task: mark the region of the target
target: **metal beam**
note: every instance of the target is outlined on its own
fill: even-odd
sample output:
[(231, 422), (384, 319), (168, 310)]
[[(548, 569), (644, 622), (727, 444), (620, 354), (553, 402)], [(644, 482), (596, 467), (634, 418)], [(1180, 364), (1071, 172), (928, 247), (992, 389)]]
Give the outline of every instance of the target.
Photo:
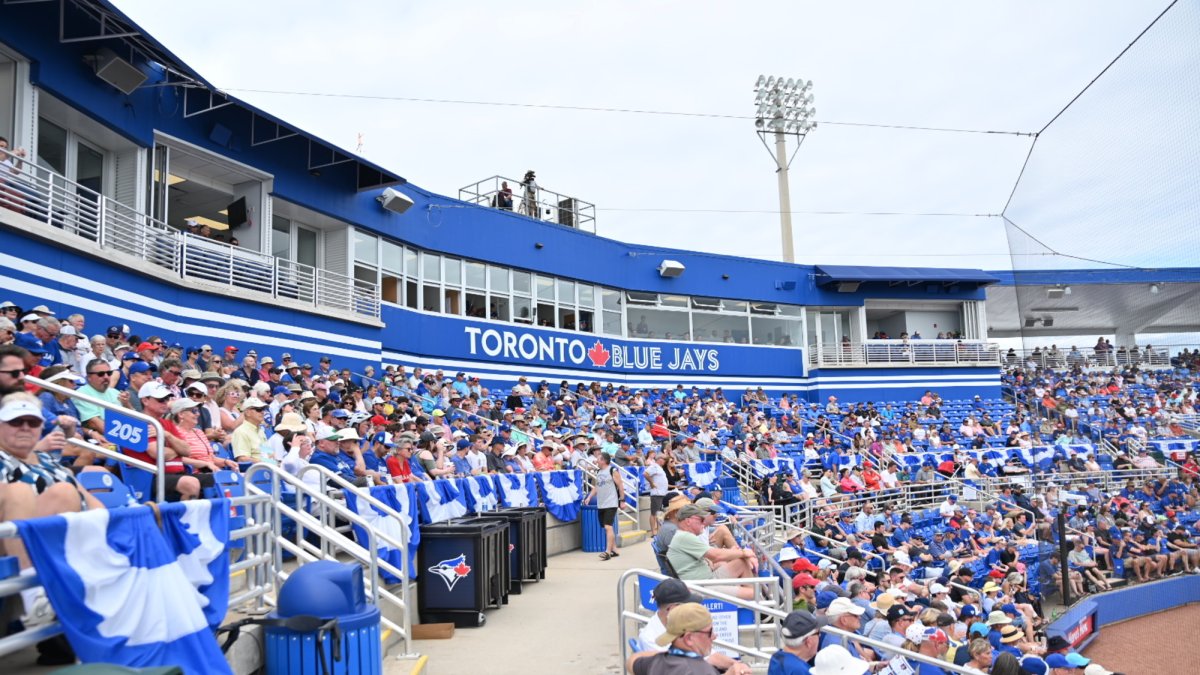
[[(228, 100), (223, 94), (206, 89), (199, 89), (188, 87), (184, 89), (184, 99), (183, 114), (184, 118), (189, 118), (209, 112), (231, 105), (232, 101)], [(197, 99), (202, 94), (207, 97), (207, 102), (201, 107), (194, 110), (189, 110), (189, 100), (192, 91), (197, 91)], [(213, 103), (218, 99), (224, 101), (216, 104)]]
[[(92, 18), (99, 23), (99, 34), (66, 37), (66, 4), (68, 0), (60, 0), (59, 25), (59, 43), (73, 43), (97, 40), (116, 39), (141, 36), (139, 32), (126, 29), (122, 26), (116, 27), (120, 32), (108, 32), (109, 22), (109, 16), (106, 12)], [(78, 7), (81, 11), (86, 12), (85, 8), (72, 0), (72, 4)]]
[[(314, 164), (313, 153), (313, 149), (314, 143), (312, 139), (308, 140), (308, 170), (311, 171), (342, 164), (354, 162), (354, 158), (342, 155), (331, 148), (317, 144), (321, 148), (329, 153), (330, 161), (316, 164)], [(341, 159), (337, 159), (340, 155)]]
[(282, 125), (274, 122), (270, 120), (262, 119), (263, 125), (271, 125), (274, 129), (274, 136), (259, 138), (257, 131), (260, 115), (252, 113), (251, 124), (251, 146), (256, 147), (277, 141), (298, 136), (298, 132), (292, 131), (280, 134), (280, 130), (286, 128)]

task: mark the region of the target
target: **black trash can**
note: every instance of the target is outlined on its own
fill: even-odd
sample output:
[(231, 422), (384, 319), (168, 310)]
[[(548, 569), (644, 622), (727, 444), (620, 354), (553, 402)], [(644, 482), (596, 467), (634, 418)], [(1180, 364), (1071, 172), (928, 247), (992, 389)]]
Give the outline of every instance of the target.
[[(526, 580), (545, 579), (548, 558), (547, 549), (547, 510), (543, 507), (520, 507), (513, 510), (529, 514), (531, 519), (527, 524), (529, 531), (527, 536), (531, 537), (531, 546), (528, 553), (529, 561), (536, 573), (524, 578)], [(536, 558), (533, 552), (536, 547)]]
[(486, 620), (483, 611), (488, 608), (499, 607), (506, 601), (508, 588), (507, 526), (498, 521), (469, 518), (461, 520), (422, 526), (422, 539), (418, 554), (419, 575), (418, 610), (422, 622), (452, 622), (459, 627), (482, 626)]
[(498, 521), (506, 525), (509, 531), (508, 552), (510, 575), (509, 591), (513, 594), (521, 594), (522, 582), (527, 581), (534, 582), (544, 577), (544, 566), (542, 562), (545, 548), (544, 529), (539, 531), (538, 512), (542, 514), (542, 527), (544, 528), (544, 509), (526, 509), (505, 509), (479, 514), (478, 518)]

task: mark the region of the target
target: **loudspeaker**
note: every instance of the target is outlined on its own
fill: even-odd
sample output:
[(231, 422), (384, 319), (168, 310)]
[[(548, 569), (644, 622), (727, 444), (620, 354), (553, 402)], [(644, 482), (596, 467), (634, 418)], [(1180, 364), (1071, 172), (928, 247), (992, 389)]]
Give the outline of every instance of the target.
[(1048, 288), (1046, 292), (1048, 299), (1059, 299), (1063, 297), (1065, 292), (1063, 288)]
[(1024, 321), (1024, 328), (1032, 328), (1036, 326), (1038, 319), (1034, 318), (1026, 318)]
[(796, 286), (796, 281), (787, 281), (777, 280), (775, 283), (775, 290), (791, 291), (795, 290)]
[(377, 199), (385, 210), (391, 211), (398, 214), (402, 214), (410, 208), (414, 203), (408, 196), (391, 188), (386, 188)]
[(148, 76), (133, 64), (118, 56), (108, 48), (101, 48), (94, 55), (94, 64), (96, 75), (101, 79), (115, 87), (127, 95), (134, 91), (147, 80)]
[(685, 266), (680, 262), (672, 260), (663, 260), (658, 269), (660, 276), (670, 278), (678, 277), (685, 271)]
[(861, 282), (842, 282), (837, 284), (837, 291), (843, 293), (850, 293), (857, 292)]

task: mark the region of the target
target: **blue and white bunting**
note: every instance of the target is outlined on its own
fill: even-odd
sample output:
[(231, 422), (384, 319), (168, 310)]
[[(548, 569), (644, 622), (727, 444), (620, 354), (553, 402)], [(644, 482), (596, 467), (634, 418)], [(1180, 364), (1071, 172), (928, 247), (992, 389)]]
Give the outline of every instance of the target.
[[(145, 506), (58, 515), (15, 523), (65, 634), (79, 659), (84, 663), (101, 662), (133, 667), (178, 666), (188, 673), (231, 673), (205, 615), (200, 594), (177, 557), (194, 555), (193, 572), (211, 552), (205, 535), (191, 529), (203, 513), (196, 511), (179, 515), (177, 522), (201, 543), (179, 536), (186, 545), (177, 552), (168, 544), (150, 508)], [(213, 500), (212, 509), (228, 510), (226, 500)]]
[(459, 479), (460, 488), (466, 495), (468, 509), (474, 513), (493, 511), (498, 507), (499, 499), (490, 476), (479, 475), (477, 476), (470, 476)]
[(693, 484), (702, 487), (707, 487), (716, 482), (718, 473), (719, 464), (711, 462), (696, 462), (682, 465), (689, 484)]
[(795, 469), (795, 465), (793, 459), (781, 458), (778, 459), (752, 460), (752, 468), (757, 477), (764, 477), (776, 474), (781, 472), (794, 473)]
[(435, 480), (416, 483), (418, 494), (420, 498), (420, 510), (423, 523), (438, 523), (462, 516), (467, 513), (466, 499), (454, 481), (448, 480)]
[(536, 507), (539, 502), (534, 474), (496, 474), (494, 478), (497, 486), (501, 504), (506, 507), (513, 508)]
[[(357, 490), (343, 489), (347, 507), (362, 517), (369, 527), (377, 533), (382, 533), (395, 542), (407, 542), (409, 578), (416, 578), (415, 565), (415, 556), (419, 542), (419, 529), (416, 511), (410, 491), (411, 485), (400, 485), (373, 486), (368, 494), (401, 517), (397, 518), (359, 495)], [(378, 556), (398, 569), (403, 569), (403, 551), (381, 537), (376, 537)], [(352, 524), (356, 539), (364, 548), (369, 543), (368, 533), (357, 524)], [(386, 583), (398, 583), (401, 578), (380, 568), (380, 575)]]
[(618, 467), (623, 482), (624, 490), (625, 504), (636, 510), (639, 508), (639, 503), (640, 487), (644, 471), (643, 467), (628, 466), (626, 467)]
[(229, 594), (229, 563), (228, 546), (230, 522), (230, 507), (227, 499), (195, 500), (166, 504), (160, 507), (163, 535), (185, 575), (199, 593), (200, 602), (210, 628), (217, 629), (225, 619)]
[(545, 505), (549, 514), (564, 522), (574, 522), (580, 517), (583, 492), (582, 470), (562, 470), (536, 473), (545, 497)]

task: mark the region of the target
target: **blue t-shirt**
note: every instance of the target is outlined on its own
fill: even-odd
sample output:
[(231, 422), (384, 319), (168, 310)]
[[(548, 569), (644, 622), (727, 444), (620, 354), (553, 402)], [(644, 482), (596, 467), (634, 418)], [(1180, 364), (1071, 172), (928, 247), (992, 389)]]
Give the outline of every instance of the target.
[(363, 453), (363, 458), (365, 466), (368, 471), (374, 471), (382, 473), (387, 473), (388, 471), (385, 460), (379, 457), (376, 453), (365, 451)]
[(938, 666), (921, 662), (914, 662), (915, 670), (916, 675), (946, 675), (946, 671)]
[(768, 666), (767, 675), (809, 675), (810, 671), (808, 664), (793, 654), (781, 650), (774, 653), (771, 657)]
[(347, 463), (341, 454), (331, 454), (319, 450), (312, 453), (309, 459), (309, 463), (322, 466), (339, 475), (349, 480), (355, 479), (353, 462)]

